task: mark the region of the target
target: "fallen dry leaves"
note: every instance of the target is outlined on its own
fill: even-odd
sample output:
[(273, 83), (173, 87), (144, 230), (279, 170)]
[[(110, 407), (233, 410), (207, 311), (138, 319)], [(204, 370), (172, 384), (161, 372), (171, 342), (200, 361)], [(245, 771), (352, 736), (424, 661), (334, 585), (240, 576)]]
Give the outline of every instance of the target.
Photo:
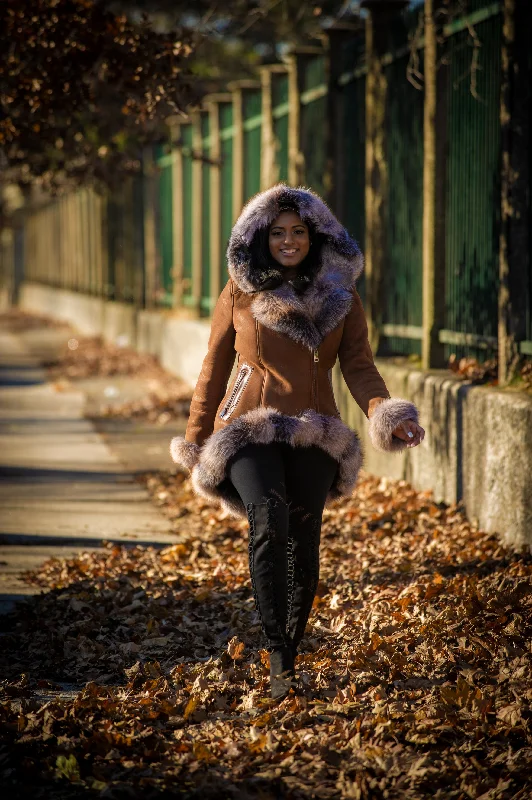
[[(447, 366), (456, 376), (464, 380), (468, 380), (475, 384), (485, 384), (493, 386), (498, 386), (498, 361), (496, 357), (480, 362), (472, 357), (466, 357), (458, 358), (454, 353), (449, 357)], [(512, 385), (516, 388), (527, 391), (532, 390), (532, 358), (521, 355), (511, 367), (513, 376)]]
[(190, 406), (191, 394), (190, 387), (183, 381), (164, 370), (154, 356), (136, 351), (118, 339), (119, 344), (106, 342), (100, 337), (79, 337), (70, 339), (63, 351), (55, 361), (46, 364), (50, 380), (61, 386), (61, 381), (72, 381), (93, 377), (133, 376), (147, 380), (147, 390), (144, 396), (122, 403), (112, 402), (102, 404), (97, 416), (142, 420), (163, 425), (188, 415)]
[(0, 312), (0, 326), (7, 329), (12, 333), (20, 333), (37, 329), (49, 328), (60, 329), (69, 327), (68, 323), (37, 313), (25, 311), (16, 307), (13, 307)]
[(143, 479), (154, 500), (172, 520), (177, 543), (163, 549), (108, 546), (103, 553), (50, 561), (28, 578), (49, 591), (4, 621), (1, 776), (10, 796), (74, 798), (78, 796), (228, 798), (420, 798), (494, 800), (531, 798), (532, 599), (530, 554), (511, 552), (467, 521), (459, 508), (435, 504), (428, 493), (417, 493), (408, 484), (364, 476), (350, 500), (337, 501), (324, 515), (321, 580), (298, 666), (301, 690), (277, 706), (269, 700), (267, 662), (249, 585), (246, 526), (193, 496), (189, 479), (179, 474), (146, 474)]

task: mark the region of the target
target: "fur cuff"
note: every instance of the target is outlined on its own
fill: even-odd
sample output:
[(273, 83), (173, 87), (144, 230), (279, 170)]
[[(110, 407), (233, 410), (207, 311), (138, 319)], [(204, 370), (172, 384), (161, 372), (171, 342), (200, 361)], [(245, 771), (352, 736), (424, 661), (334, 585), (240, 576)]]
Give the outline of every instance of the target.
[(381, 452), (395, 452), (404, 450), (408, 442), (392, 435), (393, 430), (402, 422), (409, 419), (418, 422), (418, 411), (415, 405), (409, 401), (399, 398), (389, 398), (378, 404), (369, 421), (369, 436), (374, 447)]
[(192, 442), (189, 442), (182, 437), (178, 436), (172, 439), (170, 445), (170, 453), (173, 461), (179, 465), (191, 470), (199, 460), (200, 446)]

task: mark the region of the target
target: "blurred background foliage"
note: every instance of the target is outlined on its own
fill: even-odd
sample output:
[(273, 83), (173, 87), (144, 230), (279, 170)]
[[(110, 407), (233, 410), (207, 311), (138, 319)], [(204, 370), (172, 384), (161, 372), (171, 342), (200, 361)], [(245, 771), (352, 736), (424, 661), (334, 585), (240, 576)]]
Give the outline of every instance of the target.
[(279, 59), (288, 46), (320, 42), (325, 26), (356, 11), (357, 3), (340, 0), (325, 0), (321, 3), (302, 3), (298, 0), (235, 0), (230, 4), (216, 0), (100, 0), (3, 0), (0, 7), (0, 167), (3, 183), (15, 183), (25, 190), (36, 184), (55, 193), (75, 184), (116, 185), (122, 175), (140, 170), (141, 146), (166, 137), (165, 118), (197, 104), (205, 93), (222, 89), (229, 80), (257, 76), (258, 65)]

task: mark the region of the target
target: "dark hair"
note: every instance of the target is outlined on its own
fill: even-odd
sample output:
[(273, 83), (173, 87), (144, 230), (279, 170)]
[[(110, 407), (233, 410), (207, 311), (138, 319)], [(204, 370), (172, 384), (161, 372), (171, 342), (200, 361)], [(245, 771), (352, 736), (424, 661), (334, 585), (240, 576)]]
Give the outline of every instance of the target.
[[(269, 242), (270, 225), (259, 228), (255, 233), (249, 246), (253, 282), (256, 286), (256, 292), (275, 288), (283, 283), (283, 269), (270, 253)], [(324, 234), (318, 232), (311, 221), (301, 220), (308, 227), (310, 244), (309, 254), (299, 263), (297, 276), (289, 281), (297, 293), (303, 293), (311, 283), (321, 266), (321, 252), (323, 244), (328, 240)], [(298, 213), (297, 207), (281, 207), (280, 211), (290, 210)]]

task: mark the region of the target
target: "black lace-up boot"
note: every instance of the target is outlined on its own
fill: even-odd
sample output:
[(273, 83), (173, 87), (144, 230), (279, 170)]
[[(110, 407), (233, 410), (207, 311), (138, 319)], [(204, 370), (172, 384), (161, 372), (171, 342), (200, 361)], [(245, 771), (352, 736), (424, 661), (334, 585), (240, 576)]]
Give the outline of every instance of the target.
[(294, 658), (290, 639), (287, 633), (287, 620), (289, 600), (287, 547), (288, 539), (288, 506), (284, 501), (272, 498), (261, 504), (248, 504), (247, 509), (250, 529), (249, 548), (249, 558), (250, 572), (255, 602), (270, 654), (270, 674), (271, 694), (274, 699), (281, 699), (287, 695), (292, 685)]
[(307, 622), (310, 615), (319, 580), (319, 556), (321, 529), (321, 518), (317, 518), (308, 514), (299, 519), (297, 509), (290, 519), (290, 528), (291, 560), (293, 564), (293, 583), (289, 600), (288, 629), (294, 660), (297, 654), (298, 647), (304, 635)]

